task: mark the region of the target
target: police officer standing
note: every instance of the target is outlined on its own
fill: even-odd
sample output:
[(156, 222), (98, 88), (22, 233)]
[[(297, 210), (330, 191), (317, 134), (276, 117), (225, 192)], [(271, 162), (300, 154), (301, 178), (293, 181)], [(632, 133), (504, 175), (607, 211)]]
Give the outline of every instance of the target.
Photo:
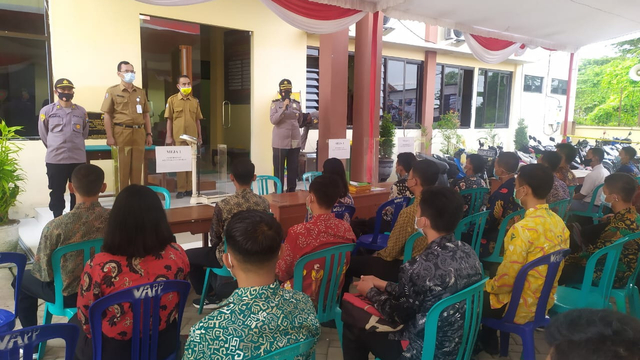
[(142, 184), (142, 171), (145, 146), (152, 146), (152, 137), (148, 101), (144, 90), (134, 85), (135, 73), (133, 65), (126, 61), (121, 61), (117, 68), (121, 83), (107, 89), (101, 109), (104, 114), (104, 124), (107, 136), (107, 145), (117, 147), (119, 176), (119, 191), (130, 184)]
[[(165, 116), (167, 120), (167, 133), (165, 143), (168, 145), (176, 145), (181, 146), (190, 145), (185, 141), (180, 139), (181, 134), (185, 134), (198, 138), (198, 144), (202, 144), (201, 119), (203, 118), (199, 102), (192, 94), (192, 86), (190, 78), (186, 75), (181, 75), (178, 79), (177, 88), (179, 89), (179, 93), (172, 95), (167, 101)], [(176, 196), (178, 199), (192, 195), (192, 172), (177, 172), (177, 183), (178, 191)]]
[(281, 99), (273, 100), (270, 111), (270, 121), (274, 126), (272, 132), (273, 163), (275, 176), (279, 178), (284, 186), (284, 178), (285, 160), (286, 158), (287, 177), (286, 188), (288, 193), (296, 190), (301, 135), (299, 130), (302, 119), (302, 115), (300, 103), (294, 99), (291, 99), (292, 87), (291, 81), (287, 79), (282, 79), (279, 84), (279, 91)]
[[(72, 103), (74, 95), (74, 85), (70, 80), (62, 78), (57, 80), (54, 85), (54, 90), (59, 100), (42, 108), (40, 112), (38, 127), (39, 135), (47, 150), (45, 159), (50, 193), (49, 209), (53, 212), (54, 217), (61, 216), (65, 207), (64, 195), (67, 187), (67, 181), (71, 182), (71, 175), (74, 169), (79, 165), (86, 163), (85, 140), (88, 136), (89, 129), (87, 113), (83, 107)], [(70, 198), (70, 210), (74, 208), (76, 199), (72, 192)]]

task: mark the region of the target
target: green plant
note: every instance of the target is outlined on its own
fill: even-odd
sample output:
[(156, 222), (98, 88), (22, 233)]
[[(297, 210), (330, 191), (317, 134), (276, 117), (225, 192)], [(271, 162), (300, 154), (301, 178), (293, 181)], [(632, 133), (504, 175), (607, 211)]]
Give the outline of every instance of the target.
[(428, 128), (420, 124), (416, 124), (416, 125), (420, 130), (420, 137), (421, 147), (420, 152), (427, 153), (427, 149), (431, 148), (432, 138)]
[(4, 121), (0, 119), (0, 225), (4, 225), (9, 222), (8, 214), (9, 210), (17, 201), (17, 197), (22, 191), (20, 185), (25, 179), (20, 166), (18, 162), (17, 155), (21, 148), (18, 144), (9, 140), (21, 138), (15, 133), (23, 127), (8, 127)]
[(521, 117), (518, 121), (518, 125), (515, 131), (514, 141), (514, 145), (516, 150), (520, 150), (528, 147), (529, 142), (528, 135), (528, 127), (525, 123), (525, 119)]
[(502, 141), (501, 143), (499, 135), (495, 130), (495, 124), (485, 124), (486, 131), (484, 136), (478, 139), (485, 142), (487, 146), (497, 147), (502, 145)]
[(382, 158), (392, 158), (395, 139), (395, 126), (391, 120), (391, 115), (388, 113), (384, 113), (380, 124), (379, 135), (380, 138), (379, 155)]
[(439, 130), (442, 137), (443, 143), (441, 149), (442, 154), (453, 156), (457, 150), (461, 148), (463, 143), (462, 135), (458, 133), (458, 130), (460, 123), (458, 119), (459, 114), (453, 110), (442, 115), (439, 121), (433, 124), (434, 129)]

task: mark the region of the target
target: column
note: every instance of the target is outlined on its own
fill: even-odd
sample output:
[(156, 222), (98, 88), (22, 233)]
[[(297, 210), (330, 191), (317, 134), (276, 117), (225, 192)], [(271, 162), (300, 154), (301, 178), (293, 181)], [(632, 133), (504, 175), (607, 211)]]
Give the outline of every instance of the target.
[(351, 172), (351, 179), (355, 181), (378, 183), (378, 162), (380, 103), (380, 99), (382, 48), (382, 28), (383, 14), (378, 12), (373, 14), (368, 14), (356, 24), (355, 64), (354, 73), (353, 133)]
[[(433, 51), (425, 51), (425, 55), (423, 75), (422, 107), (422, 126), (427, 127), (427, 140), (433, 136), (433, 119), (434, 115), (435, 93), (436, 63), (436, 59), (437, 53)], [(428, 154), (431, 154), (431, 142), (429, 142), (429, 146), (421, 151)]]
[(179, 45), (180, 53), (180, 69), (181, 73), (178, 75), (187, 75), (193, 82), (192, 73), (192, 46), (186, 45)]

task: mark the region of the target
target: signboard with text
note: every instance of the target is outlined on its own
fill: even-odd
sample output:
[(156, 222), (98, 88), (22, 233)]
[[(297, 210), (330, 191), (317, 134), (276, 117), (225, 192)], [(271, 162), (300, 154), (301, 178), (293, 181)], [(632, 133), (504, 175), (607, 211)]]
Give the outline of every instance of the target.
[(346, 159), (350, 158), (350, 139), (328, 139), (329, 147), (329, 155), (328, 153), (329, 158)]
[(180, 172), (191, 171), (192, 169), (192, 161), (191, 146), (156, 146), (155, 150), (156, 152), (156, 173)]

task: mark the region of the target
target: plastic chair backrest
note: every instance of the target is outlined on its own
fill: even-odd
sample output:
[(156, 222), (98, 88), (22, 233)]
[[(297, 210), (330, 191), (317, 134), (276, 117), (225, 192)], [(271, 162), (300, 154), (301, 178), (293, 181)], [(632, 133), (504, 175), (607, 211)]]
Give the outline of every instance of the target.
[(577, 185), (572, 185), (574, 186), (568, 186), (569, 194), (569, 198), (572, 199), (573, 199), (574, 194), (575, 196), (575, 191), (577, 187)]
[(435, 352), (439, 318), (443, 311), (453, 305), (464, 301), (466, 305), (464, 320), (464, 330), (460, 348), (456, 359), (471, 359), (480, 325), (483, 306), (483, 292), (487, 279), (485, 278), (477, 283), (439, 301), (429, 311), (425, 323), (425, 332), (423, 349), (421, 360), (428, 360), (434, 359)]
[(339, 304), (341, 292), (340, 283), (343, 278), (346, 271), (346, 264), (347, 254), (349, 254), (355, 249), (355, 244), (345, 244), (324, 249), (304, 256), (297, 261), (294, 268), (294, 290), (303, 291), (303, 275), (305, 265), (311, 261), (324, 258), (324, 275), (321, 280), (321, 284), (319, 289), (317, 313), (319, 322), (321, 323), (335, 319), (335, 311)]
[(24, 274), (27, 261), (26, 255), (20, 253), (10, 252), (0, 252), (0, 264), (15, 264), (17, 268), (15, 288), (14, 295), (14, 317), (12, 321), (12, 326), (8, 322), (4, 324), (0, 323), (0, 328), (6, 330), (13, 330), (15, 324), (15, 320), (17, 317), (19, 305), (18, 297), (20, 293), (20, 289), (22, 280)]
[(416, 240), (424, 236), (421, 232), (416, 232), (410, 236), (407, 240), (405, 244), (404, 251), (403, 260), (403, 264), (407, 262), (411, 259), (413, 251), (414, 244)]
[(332, 211), (336, 218), (343, 220), (345, 219), (345, 215), (349, 215), (349, 219), (353, 219), (356, 211), (356, 208), (351, 205), (337, 204), (333, 206)]
[[(593, 212), (595, 205), (596, 207), (595, 202), (598, 198), (598, 194), (604, 185), (604, 183), (599, 185), (593, 190), (591, 199), (589, 205), (588, 212)], [(598, 205), (598, 211), (593, 215), (599, 217), (600, 219), (603, 215), (603, 207), (601, 204), (599, 207)]]
[[(608, 308), (612, 289), (617, 268), (621, 253), (625, 244), (630, 241), (633, 241), (640, 238), (640, 232), (628, 235), (618, 240), (614, 243), (599, 250), (589, 257), (586, 265), (579, 302), (582, 305), (578, 307), (586, 307), (586, 303), (590, 298), (589, 294), (597, 294), (600, 301), (597, 308)], [(601, 278), (597, 286), (593, 286), (593, 280), (595, 267), (599, 259), (606, 256), (606, 259)]]
[[(55, 293), (55, 302), (51, 304), (53, 314), (63, 314), (65, 308), (64, 305), (64, 301), (62, 292), (63, 286), (62, 276), (60, 270), (60, 264), (62, 256), (69, 253), (77, 251), (83, 251), (84, 258), (83, 263), (84, 264), (90, 259), (92, 250), (94, 255), (100, 252), (104, 240), (100, 238), (98, 239), (89, 240), (60, 247), (54, 251), (51, 258), (53, 269), (53, 273)], [(75, 307), (72, 311), (76, 311)]]
[[(80, 328), (74, 324), (60, 323), (55, 324), (41, 325), (21, 329), (5, 333), (0, 335), (0, 360), (32, 359), (34, 350), (38, 348), (36, 345), (42, 342), (54, 339), (63, 339), (65, 342), (65, 360), (73, 360), (79, 335)], [(24, 353), (20, 357), (20, 348)]]
[(293, 360), (302, 355), (309, 353), (314, 347), (316, 339), (309, 339), (304, 341), (285, 347), (260, 358), (259, 360)]
[(480, 244), (481, 240), (484, 230), (486, 221), (491, 211), (483, 211), (466, 217), (461, 220), (458, 224), (455, 230), (455, 238), (458, 240), (462, 240), (462, 234), (469, 231), (473, 231), (471, 245), (478, 256), (480, 252)]
[(561, 218), (562, 218), (564, 221), (567, 214), (567, 210), (569, 206), (571, 199), (565, 199), (549, 204), (549, 208), (553, 211)]
[(502, 220), (496, 240), (495, 247), (493, 253), (489, 256), (481, 260), (484, 261), (495, 262), (502, 263), (503, 258), (500, 254), (501, 250), (503, 246), (504, 239), (508, 230), (508, 227), (511, 220), (517, 217), (524, 218), (526, 211), (525, 209), (521, 209), (508, 215)]
[(395, 224), (400, 212), (408, 205), (411, 199), (410, 197), (398, 197), (387, 201), (381, 205), (379, 207), (376, 212), (376, 217), (374, 231), (371, 243), (373, 245), (377, 244), (378, 237), (380, 234), (380, 230), (382, 221), (383, 213), (387, 207), (393, 207), (393, 215), (391, 223), (391, 229)]
[(147, 186), (154, 191), (154, 192), (163, 194), (164, 196), (165, 201), (164, 206), (165, 209), (170, 209), (171, 205), (171, 196), (168, 190), (162, 187), (156, 186)]
[[(133, 335), (131, 339), (132, 359), (144, 360), (157, 359), (158, 339), (160, 321), (160, 306), (162, 296), (169, 293), (178, 293), (179, 299), (179, 304), (177, 318), (177, 328), (180, 329), (184, 309), (190, 290), (190, 282), (179, 280), (166, 280), (147, 283), (117, 291), (99, 299), (92, 304), (89, 309), (90, 328), (92, 334), (102, 334), (103, 313), (110, 307), (116, 304), (129, 303), (133, 314), (133, 319), (131, 331)], [(102, 360), (102, 336), (92, 336), (93, 350), (93, 360)], [(179, 330), (176, 339), (176, 344), (179, 344)], [(137, 336), (137, 334), (150, 334), (150, 336)], [(149, 319), (152, 321), (141, 321), (141, 319)]]
[(304, 190), (308, 190), (308, 187), (315, 177), (322, 175), (322, 172), (316, 171), (310, 171), (312, 172), (307, 172), (302, 175), (302, 177), (304, 185)]
[(636, 177), (636, 181), (640, 184), (640, 177)]
[(488, 188), (475, 188), (471, 189), (466, 189), (461, 191), (460, 194), (462, 196), (470, 196), (471, 200), (469, 204), (467, 215), (472, 215), (478, 213), (482, 207), (484, 203), (485, 196), (489, 193), (490, 189)]
[(533, 322), (540, 322), (545, 320), (546, 316), (548, 300), (556, 279), (559, 268), (564, 259), (570, 254), (571, 249), (562, 249), (542, 256), (524, 265), (519, 271), (515, 278), (509, 303), (516, 306), (509, 306), (503, 317), (503, 321), (509, 323), (513, 323), (524, 287), (527, 286), (526, 280), (529, 273), (539, 267), (543, 266), (547, 266), (547, 270), (545, 279), (538, 301)]
[[(282, 193), (282, 184), (278, 178), (274, 176), (268, 175), (259, 175), (256, 177), (256, 181), (258, 188), (258, 193), (260, 196), (269, 194), (269, 182), (272, 181), (275, 183), (275, 192), (279, 194)], [(253, 185), (252, 188), (253, 191)]]

